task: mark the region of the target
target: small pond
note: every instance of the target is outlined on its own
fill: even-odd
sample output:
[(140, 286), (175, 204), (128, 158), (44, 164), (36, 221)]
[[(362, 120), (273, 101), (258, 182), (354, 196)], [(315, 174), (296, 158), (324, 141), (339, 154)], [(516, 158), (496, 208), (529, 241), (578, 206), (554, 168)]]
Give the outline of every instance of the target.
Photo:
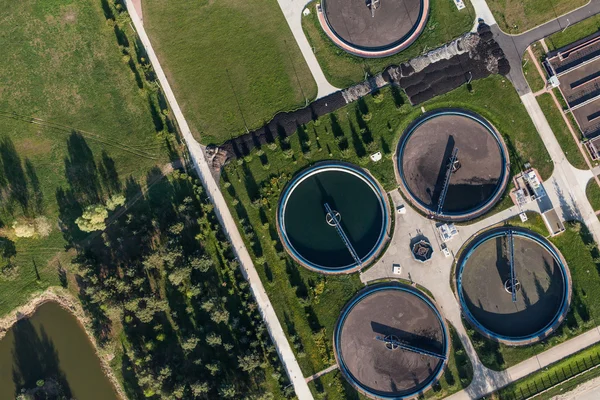
[(14, 325), (0, 342), (0, 399), (13, 399), (20, 387), (35, 388), (37, 380), (54, 381), (59, 382), (68, 398), (75, 398), (79, 400), (114, 400), (118, 398), (113, 386), (102, 370), (100, 362), (84, 330), (73, 315), (55, 303), (45, 303), (31, 317), (20, 321)]

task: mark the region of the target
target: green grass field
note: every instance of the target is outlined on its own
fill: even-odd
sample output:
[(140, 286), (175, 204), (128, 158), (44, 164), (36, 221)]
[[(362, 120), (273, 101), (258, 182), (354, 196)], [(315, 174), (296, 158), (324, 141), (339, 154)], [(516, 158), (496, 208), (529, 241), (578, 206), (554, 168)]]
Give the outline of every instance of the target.
[(555, 50), (597, 32), (600, 28), (600, 15), (595, 15), (569, 27), (563, 31), (558, 32), (551, 35), (545, 39), (549, 50)]
[(488, 0), (487, 2), (499, 26), (504, 32), (512, 34), (522, 33), (571, 11), (586, 4), (590, 0), (555, 0), (551, 1), (545, 0)]
[[(362, 286), (357, 275), (324, 277), (293, 264), (281, 246), (276, 230), (275, 213), (280, 192), (294, 173), (319, 160), (340, 159), (360, 165), (368, 169), (388, 191), (397, 187), (394, 174), (393, 155), (399, 137), (408, 124), (422, 113), (420, 107), (411, 107), (402, 93), (392, 88), (387, 88), (374, 96), (370, 96), (308, 124), (288, 139), (276, 141), (225, 167), (221, 184), (226, 198), (252, 252), (267, 291), (289, 337), (295, 345), (299, 361), (306, 377), (331, 365), (331, 338), (333, 326), (342, 307)], [(465, 86), (423, 104), (426, 110), (451, 106), (469, 108), (490, 120), (504, 136), (511, 151), (511, 164), (516, 171), (524, 161), (531, 161), (546, 179), (552, 172), (552, 166), (543, 144), (512, 86), (501, 77), (495, 76), (473, 83), (472, 93)], [(383, 159), (376, 163), (370, 162), (369, 153), (382, 151)], [(502, 102), (493, 101), (498, 96), (506, 100)]]
[(272, 0), (266, 2), (233, 0), (228, 2), (175, 0), (166, 2), (161, 0), (144, 0), (144, 25), (195, 137), (203, 144), (220, 143), (246, 132), (246, 127), (251, 130), (264, 125), (279, 111), (287, 111), (305, 106), (306, 100), (310, 101), (316, 97), (316, 85), (277, 2)]
[(586, 162), (578, 147), (561, 114), (561, 110), (557, 108), (553, 99), (550, 93), (544, 93), (536, 98), (549, 124), (557, 139), (569, 162), (575, 167), (581, 169), (588, 169)]
[[(140, 75), (140, 67), (133, 56), (130, 62), (124, 51), (134, 54), (133, 43), (124, 42), (124, 33), (118, 30), (122, 43), (120, 48), (112, 24), (107, 23), (100, 0), (49, 0), (42, 2), (31, 0), (16, 2), (0, 0), (2, 32), (0, 43), (5, 60), (0, 66), (0, 139), (0, 234), (14, 241), (17, 251), (15, 262), (19, 269), (19, 276), (13, 281), (0, 280), (0, 317), (22, 303), (34, 292), (59, 283), (58, 266), (68, 267), (71, 254), (65, 252), (65, 242), (59, 228), (60, 206), (57, 201), (58, 190), (78, 187), (81, 203), (103, 196), (93, 185), (108, 187), (108, 181), (124, 181), (129, 177), (142, 178), (154, 166), (169, 162), (164, 140), (156, 132), (165, 129), (155, 91), (149, 89)], [(49, 236), (36, 239), (15, 237), (12, 225), (15, 220), (28, 221), (41, 216), (46, 217), (52, 229)], [(90, 181), (93, 175), (98, 182)], [(40, 119), (32, 123), (32, 117)]]
[(466, 8), (459, 12), (452, 1), (442, 0), (431, 0), (430, 15), (426, 26), (420, 37), (407, 49), (393, 56), (376, 59), (366, 59), (353, 56), (340, 49), (325, 35), (320, 26), (315, 9), (316, 1), (311, 2), (306, 6), (312, 11), (310, 15), (302, 18), (302, 26), (323, 71), (330, 83), (337, 87), (344, 88), (365, 79), (365, 73), (373, 75), (380, 72), (390, 65), (399, 64), (444, 44), (470, 30), (474, 26), (475, 14), (469, 0), (465, 0)]
[(545, 86), (545, 82), (540, 75), (537, 69), (533, 63), (527, 51), (523, 56), (523, 72), (526, 79), (533, 93), (543, 90)]
[(593, 178), (588, 183), (586, 189), (586, 194), (589, 201), (594, 210), (598, 211), (599, 209), (600, 211), (600, 189)]
[[(567, 262), (570, 271), (573, 288), (570, 310), (565, 320), (555, 333), (547, 339), (532, 345), (523, 347), (510, 347), (484, 338), (471, 328), (467, 329), (482, 363), (493, 370), (502, 370), (517, 364), (575, 336), (595, 326), (600, 317), (600, 266), (597, 262), (598, 258), (598, 250), (593, 238), (585, 226), (579, 223), (566, 223), (567, 230), (558, 236), (550, 239), (560, 251)], [(539, 216), (523, 224), (519, 223), (520, 226), (530, 227), (535, 230), (540, 230)]]

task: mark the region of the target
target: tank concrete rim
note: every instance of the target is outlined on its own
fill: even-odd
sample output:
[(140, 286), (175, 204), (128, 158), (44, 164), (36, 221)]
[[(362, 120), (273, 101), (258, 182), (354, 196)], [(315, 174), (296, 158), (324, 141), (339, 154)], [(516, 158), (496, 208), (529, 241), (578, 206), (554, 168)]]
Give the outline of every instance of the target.
[[(353, 386), (362, 393), (371, 398), (387, 400), (399, 400), (410, 399), (428, 391), (440, 378), (446, 367), (449, 357), (450, 346), (449, 345), (449, 332), (445, 320), (432, 300), (426, 295), (417, 289), (395, 282), (388, 282), (371, 285), (362, 290), (347, 303), (336, 323), (334, 334), (334, 351), (337, 363), (346, 380)], [(427, 384), (420, 389), (404, 395), (392, 395), (388, 396), (373, 392), (360, 383), (345, 366), (340, 345), (341, 341), (341, 335), (345, 320), (355, 306), (365, 298), (378, 292), (388, 290), (397, 290), (414, 295), (430, 307), (436, 317), (441, 327), (443, 343), (443, 353), (447, 359), (439, 363), (434, 373), (432, 373)]]
[(332, 268), (314, 263), (308, 260), (295, 250), (289, 239), (285, 226), (284, 220), (288, 200), (296, 187), (309, 177), (322, 172), (329, 171), (335, 171), (348, 173), (358, 178), (369, 186), (373, 191), (377, 198), (381, 208), (382, 214), (382, 219), (381, 230), (377, 240), (373, 248), (360, 261), (369, 261), (383, 247), (389, 224), (389, 214), (385, 194), (381, 189), (378, 183), (367, 173), (355, 167), (348, 164), (332, 162), (327, 162), (309, 167), (303, 171), (291, 180), (283, 191), (279, 205), (277, 215), (277, 224), (279, 233), (286, 249), (298, 263), (306, 267), (317, 272), (324, 273), (350, 273), (361, 267), (354, 262), (342, 267)]
[(321, 0), (321, 3), (317, 5), (317, 12), (319, 21), (322, 28), (326, 35), (333, 41), (335, 45), (347, 52), (356, 56), (368, 58), (377, 58), (391, 56), (407, 48), (420, 36), (424, 29), (429, 16), (430, 6), (430, 0), (421, 0), (421, 6), (419, 16), (417, 20), (413, 25), (410, 31), (401, 38), (394, 42), (386, 46), (374, 47), (371, 48), (357, 45), (346, 40), (339, 35), (330, 23), (327, 17), (326, 8), (326, 0)]
[(398, 173), (401, 185), (402, 192), (407, 195), (411, 203), (423, 212), (430, 213), (434, 213), (433, 207), (429, 206), (422, 201), (410, 190), (405, 177), (402, 164), (402, 160), (405, 146), (412, 135), (421, 125), (439, 116), (459, 116), (468, 118), (478, 123), (486, 129), (494, 138), (499, 150), (503, 166), (498, 184), (494, 192), (487, 201), (483, 202), (477, 207), (461, 212), (445, 212), (441, 215), (435, 215), (435, 219), (450, 221), (464, 221), (476, 218), (486, 212), (499, 201), (501, 196), (508, 185), (510, 164), (508, 152), (501, 136), (493, 126), (486, 119), (479, 115), (468, 110), (458, 109), (440, 109), (431, 111), (416, 119), (412, 122), (402, 136), (397, 147), (397, 153), (395, 159), (396, 169)]
[[(456, 269), (456, 278), (457, 292), (461, 308), (468, 321), (481, 333), (488, 338), (504, 343), (512, 345), (526, 345), (543, 339), (548, 336), (561, 324), (565, 317), (570, 304), (571, 290), (571, 285), (570, 274), (561, 254), (552, 244), (539, 235), (529, 230), (512, 226), (508, 227), (494, 228), (480, 234), (466, 244), (463, 248), (468, 248), (467, 253), (459, 257)], [(533, 333), (523, 336), (510, 336), (498, 334), (487, 328), (478, 321), (468, 308), (462, 286), (462, 274), (465, 266), (469, 258), (479, 246), (488, 241), (505, 235), (508, 229), (512, 230), (514, 236), (521, 237), (536, 243), (551, 254), (557, 264), (560, 268), (561, 275), (563, 282), (563, 294), (560, 307), (552, 319), (544, 327)]]

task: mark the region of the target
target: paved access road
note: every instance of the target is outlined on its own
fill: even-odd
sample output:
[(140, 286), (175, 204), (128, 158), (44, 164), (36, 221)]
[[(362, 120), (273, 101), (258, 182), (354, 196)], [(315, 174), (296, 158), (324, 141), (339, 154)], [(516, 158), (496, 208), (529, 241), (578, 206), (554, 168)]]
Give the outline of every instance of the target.
[(180, 128), (195, 168), (214, 206), (214, 210), (239, 259), (242, 272), (249, 283), (268, 331), (275, 345), (283, 365), (294, 387), (297, 397), (301, 400), (308, 400), (313, 399), (312, 395), (275, 312), (268, 297), (227, 205), (218, 185), (211, 173), (203, 149), (193, 136), (178, 104), (141, 21), (133, 5), (131, 0), (126, 0), (126, 4), (137, 33), (147, 52), (163, 90)]
[[(318, 91), (317, 98), (321, 98), (340, 90), (329, 83), (326, 78), (303, 31), (301, 23), (302, 13), (306, 5), (307, 1), (303, 0), (278, 0), (278, 3), (285, 17), (295, 39), (314, 78), (318, 87)], [(309, 12), (314, 13), (317, 12), (313, 7)]]
[(568, 26), (572, 25), (596, 14), (600, 13), (600, 0), (592, 0), (586, 5), (582, 7), (519, 35), (510, 35), (505, 33), (499, 28), (494, 19), (486, 20), (492, 11), (484, 11), (487, 5), (484, 0), (473, 0), (477, 7), (477, 16), (483, 18), (485, 23), (490, 26), (495, 39), (500, 45), (509, 61), (511, 67), (511, 71), (508, 76), (520, 96), (531, 92), (522, 72), (522, 58), (526, 48), (534, 42), (539, 40), (564, 29), (569, 29)]

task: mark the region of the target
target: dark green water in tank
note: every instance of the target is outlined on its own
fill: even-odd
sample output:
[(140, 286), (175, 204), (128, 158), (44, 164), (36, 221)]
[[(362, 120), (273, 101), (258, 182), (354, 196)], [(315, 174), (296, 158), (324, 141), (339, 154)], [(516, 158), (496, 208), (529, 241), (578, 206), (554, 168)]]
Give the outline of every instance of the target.
[(335, 269), (354, 264), (354, 260), (334, 227), (327, 224), (326, 219), (325, 202), (341, 214), (341, 224), (357, 253), (361, 259), (368, 255), (378, 244), (383, 227), (382, 212), (379, 196), (370, 185), (358, 177), (347, 172), (326, 170), (313, 175), (298, 184), (289, 196), (284, 219), (284, 223), (289, 240), (295, 250), (308, 261), (323, 267)]
[(39, 307), (37, 311), (30, 317), (17, 322), (0, 341), (0, 399), (14, 399), (17, 390), (24, 385), (28, 388), (34, 388), (38, 379), (48, 380), (53, 377), (60, 382), (69, 398), (80, 400), (117, 400), (118, 398), (109, 379), (104, 374), (97, 356), (85, 332), (74, 316), (55, 303), (46, 303)]

